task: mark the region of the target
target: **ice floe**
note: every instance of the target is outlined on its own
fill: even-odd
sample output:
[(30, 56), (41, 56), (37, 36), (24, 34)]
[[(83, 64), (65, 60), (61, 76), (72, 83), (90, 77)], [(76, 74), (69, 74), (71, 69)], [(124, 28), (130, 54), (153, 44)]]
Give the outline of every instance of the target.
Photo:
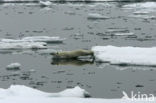
[(62, 42), (62, 41), (66, 39), (64, 38), (56, 37), (42, 36), (33, 36), (29, 37), (25, 37), (21, 39), (1, 39), (2, 42), (10, 42), (8, 43), (17, 42), (44, 42), (53, 43)]
[(47, 48), (47, 43), (62, 43), (65, 38), (56, 37), (42, 36), (34, 36), (30, 37), (25, 37), (21, 39), (0, 39), (0, 49), (42, 49)]
[(0, 88), (0, 103), (34, 103), (155, 103), (155, 99), (154, 97), (153, 101), (147, 101), (151, 99), (147, 99), (141, 100), (137, 99), (133, 100), (129, 98), (128, 97), (126, 93), (124, 93), (123, 98), (119, 99), (112, 99), (88, 98), (84, 98), (86, 94), (89, 95), (85, 90), (80, 88), (81, 87), (76, 87), (72, 89), (67, 89), (61, 92), (55, 93), (47, 93), (39, 90), (33, 89), (32, 88), (21, 85), (12, 85), (10, 88), (6, 89), (4, 89)]
[(120, 36), (126, 36), (133, 35), (135, 34), (131, 32), (129, 33), (116, 33), (113, 35)]
[(134, 14), (130, 15), (130, 17), (134, 17), (146, 19), (155, 19), (156, 18), (154, 14), (155, 14), (156, 8), (156, 2), (142, 2), (140, 3), (136, 3), (128, 4), (123, 6), (124, 9), (129, 9), (133, 11), (133, 13)]
[(89, 14), (88, 15), (88, 19), (93, 20), (102, 19), (105, 20), (103, 19), (107, 19), (111, 18), (100, 14), (95, 13), (91, 13)]
[(46, 6), (44, 7), (52, 5), (52, 2), (48, 1), (41, 1), (43, 0), (39, 1), (39, 4), (42, 6)]
[(90, 96), (90, 94), (86, 91), (77, 86), (76, 87), (71, 89), (67, 89), (58, 93), (48, 93), (37, 90), (23, 85), (14, 85), (10, 86), (10, 88), (6, 89), (4, 89), (0, 88), (0, 102), (2, 98), (3, 99), (6, 99), (11, 98), (9, 99), (13, 98), (11, 99), (16, 98), (17, 100), (17, 98), (21, 99), (19, 98), (25, 98), (29, 99), (34, 98), (45, 98), (49, 99), (47, 98), (62, 97), (69, 97), (84, 98)]
[(96, 56), (97, 61), (104, 62), (109, 62), (111, 64), (129, 65), (143, 65), (152, 66), (156, 66), (156, 47), (150, 47), (146, 48), (140, 47), (124, 47), (108, 46), (94, 46), (96, 47), (92, 47), (92, 49), (94, 52), (95, 58)]
[(136, 8), (134, 9), (139, 8), (146, 8), (147, 10), (147, 8), (151, 9), (152, 8), (156, 8), (156, 2), (143, 2), (141, 3), (136, 3), (125, 5), (122, 7), (131, 8)]
[(44, 42), (0, 42), (0, 49), (13, 49), (11, 50), (16, 49), (44, 49), (48, 47), (46, 45), (48, 44)]
[(9, 64), (6, 68), (8, 70), (19, 70), (21, 66), (21, 64), (19, 63), (13, 63)]
[(42, 36), (33, 36), (31, 37), (25, 37), (21, 40), (28, 41), (41, 42), (61, 42), (66, 39), (64, 38), (56, 37)]

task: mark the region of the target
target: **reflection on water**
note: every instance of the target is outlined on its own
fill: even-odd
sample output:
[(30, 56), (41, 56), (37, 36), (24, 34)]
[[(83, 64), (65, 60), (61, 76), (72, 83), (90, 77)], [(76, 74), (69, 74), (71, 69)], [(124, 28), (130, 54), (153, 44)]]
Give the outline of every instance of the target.
[(52, 60), (51, 64), (54, 65), (68, 65), (81, 66), (89, 64), (94, 64), (94, 60), (87, 60), (73, 59), (56, 59), (52, 58)]

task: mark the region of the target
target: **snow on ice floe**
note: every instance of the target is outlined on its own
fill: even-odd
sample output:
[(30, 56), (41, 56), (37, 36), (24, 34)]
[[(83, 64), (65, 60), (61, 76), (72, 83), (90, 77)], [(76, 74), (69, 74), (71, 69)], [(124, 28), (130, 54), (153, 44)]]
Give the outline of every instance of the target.
[(58, 37), (41, 36), (33, 36), (31, 37), (25, 37), (21, 39), (1, 39), (0, 42), (0, 49), (43, 49), (47, 48), (47, 43), (60, 43), (64, 42), (62, 41), (66, 39)]
[(144, 47), (124, 47), (108, 46), (94, 46), (96, 47), (92, 47), (93, 52), (94, 51), (96, 59), (98, 60), (96, 61), (105, 62), (109, 62), (111, 64), (129, 65), (143, 65), (152, 66), (156, 66), (156, 47), (142, 48)]
[(114, 35), (119, 36), (127, 36), (134, 35), (134, 33), (130, 32), (128, 33), (114, 33)]
[(62, 41), (66, 39), (64, 38), (56, 37), (42, 36), (33, 36), (29, 37), (25, 37), (21, 39), (1, 39), (2, 42), (10, 42), (8, 43), (17, 42), (46, 42), (51, 43), (64, 42)]
[(52, 5), (52, 2), (48, 1), (44, 1), (40, 0), (39, 3), (40, 5), (44, 7)]
[(27, 98), (27, 99), (30, 98), (37, 98), (35, 97), (39, 98), (38, 97), (42, 98), (47, 97), (47, 98), (50, 97), (48, 98), (59, 97), (72, 97), (83, 98), (90, 95), (89, 94), (89, 93), (83, 89), (81, 89), (81, 88), (77, 86), (77, 87), (71, 89), (67, 89), (58, 93), (46, 93), (32, 88), (24, 86), (25, 85), (11, 85), (13, 86), (9, 86), (11, 87), (7, 89), (0, 89), (0, 98), (4, 99), (8, 97), (16, 97), (20, 99), (20, 97)]
[(6, 69), (9, 70), (19, 70), (21, 66), (21, 64), (19, 63), (12, 63), (8, 65), (7, 65)]
[(152, 100), (154, 101), (150, 101), (143, 99), (145, 100), (136, 100), (134, 101), (124, 96), (123, 97), (125, 98), (117, 99), (107, 99), (89, 98), (85, 98), (84, 99), (85, 95), (89, 95), (85, 90), (80, 88), (81, 87), (76, 87), (71, 89), (67, 89), (61, 92), (55, 93), (49, 93), (43, 92), (39, 90), (33, 89), (32, 88), (21, 85), (12, 85), (10, 88), (6, 89), (4, 89), (0, 88), (0, 103), (34, 103), (155, 103), (155, 99)]
[(0, 49), (44, 49), (48, 47), (46, 45), (48, 44), (44, 42), (0, 42)]
[(131, 15), (130, 17), (136, 18), (149, 19), (155, 20), (156, 18), (156, 16), (146, 15)]
[(132, 17), (138, 18), (149, 19), (156, 19), (155, 15), (154, 14), (156, 10), (156, 2), (143, 2), (139, 3), (135, 3), (129, 4), (123, 6), (123, 9), (128, 9), (133, 10), (133, 14), (129, 16)]
[(62, 42), (62, 41), (66, 39), (64, 38), (56, 37), (42, 36), (34, 36), (30, 37), (25, 37), (21, 40), (28, 41), (41, 42), (53, 42), (51, 43), (56, 42)]
[(90, 96), (90, 94), (86, 91), (77, 86), (77, 87), (71, 89), (67, 89), (58, 93), (48, 93), (28, 87), (21, 85), (12, 85), (10, 88), (6, 89), (4, 89), (0, 88), (0, 102), (6, 103), (10, 103), (11, 100), (12, 102), (13, 103), (28, 103), (27, 101), (31, 102), (36, 101), (35, 103), (43, 103), (43, 101), (47, 103), (52, 103), (50, 102), (56, 103), (54, 102), (58, 103), (55, 100), (55, 98), (61, 99), (61, 97), (63, 98), (67, 97), (65, 98), (84, 98)]
[(91, 20), (104, 19), (102, 20), (109, 19), (111, 18), (97, 13), (91, 13), (89, 14), (88, 15), (88, 19)]
[(147, 8), (151, 9), (152, 8), (156, 8), (156, 2), (143, 2), (141, 3), (136, 3), (124, 5), (123, 7), (128, 8), (133, 8), (137, 9), (138, 8), (146, 8), (147, 10)]

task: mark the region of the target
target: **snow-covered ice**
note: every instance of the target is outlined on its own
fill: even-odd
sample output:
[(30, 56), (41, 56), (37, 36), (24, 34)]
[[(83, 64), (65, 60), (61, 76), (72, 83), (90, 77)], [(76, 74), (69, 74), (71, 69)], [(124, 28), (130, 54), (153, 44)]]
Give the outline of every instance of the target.
[(81, 87), (76, 87), (72, 89), (67, 89), (61, 92), (55, 93), (47, 93), (39, 90), (33, 89), (32, 88), (21, 85), (12, 85), (10, 88), (6, 89), (4, 89), (0, 88), (0, 103), (155, 103), (155, 99), (152, 101), (142, 100), (138, 100), (134, 101), (127, 99), (129, 98), (113, 99), (109, 99), (91, 98), (84, 98), (86, 94), (89, 95), (85, 90), (80, 88)]
[(12, 63), (8, 65), (7, 65), (6, 69), (11, 70), (16, 70), (20, 69), (21, 65), (20, 63)]
[(152, 8), (156, 8), (156, 2), (143, 2), (141, 3), (134, 3), (125, 5), (122, 7), (131, 8), (136, 8), (134, 9), (139, 8), (146, 8), (147, 10), (147, 8), (151, 9)]
[(52, 2), (48, 1), (41, 1), (43, 0), (39, 1), (39, 4), (42, 6), (48, 6), (52, 5)]
[(109, 62), (111, 64), (119, 64), (136, 65), (143, 65), (152, 66), (156, 66), (156, 47), (146, 47), (148, 48), (142, 47), (124, 47), (108, 46), (94, 46), (96, 47), (92, 47), (92, 49), (94, 52), (95, 56), (97, 60), (98, 61), (105, 62)]
[(10, 42), (8, 43), (17, 42), (49, 42), (53, 43), (58, 42), (62, 42), (62, 41), (66, 39), (64, 38), (56, 37), (42, 36), (32, 36), (30, 37), (25, 37), (21, 39), (1, 39), (2, 42)]
[(48, 45), (44, 42), (0, 42), (0, 49), (44, 49), (48, 47), (45, 45)]
[(41, 42), (62, 42), (62, 41), (66, 39), (64, 38), (56, 37), (42, 36), (33, 36), (29, 37), (26, 37), (22, 38), (22, 40), (27, 41)]
[(123, 9), (129, 9), (133, 11), (133, 14), (129, 16), (132, 17), (133, 17), (145, 19), (156, 19), (155, 14), (154, 16), (156, 9), (156, 2), (139, 2), (141, 3), (136, 3), (128, 4), (123, 6)]
[(25, 37), (21, 39), (0, 39), (0, 49), (40, 49), (47, 48), (47, 43), (60, 43), (64, 40), (66, 39), (64, 38), (57, 37), (41, 36), (34, 36), (30, 37)]
[(116, 33), (113, 35), (120, 36), (125, 36), (134, 35), (134, 33), (130, 32), (128, 33)]
[(151, 12), (152, 13), (155, 12), (156, 8), (156, 2), (143, 2), (139, 3), (135, 3), (129, 4), (123, 6), (124, 9), (130, 9), (134, 10), (133, 14), (136, 15), (145, 15), (149, 16)]
[(27, 87), (23, 85), (11, 85), (13, 86), (9, 86), (11, 87), (7, 89), (0, 89), (0, 98), (8, 98), (12, 96), (12, 97), (16, 97), (17, 96), (20, 100), (20, 97), (24, 97), (28, 99), (29, 98), (42, 97), (40, 98), (48, 97), (46, 98), (50, 97), (48, 98), (57, 97), (72, 97), (83, 98), (87, 95), (89, 95), (89, 93), (83, 89), (81, 89), (81, 88), (77, 86), (77, 87), (71, 89), (67, 89), (58, 93), (49, 93), (43, 92), (39, 90), (34, 89), (29, 87)]
[(91, 13), (89, 14), (88, 15), (88, 19), (94, 20), (95, 18), (95, 20), (98, 19), (107, 19), (111, 18), (97, 13)]

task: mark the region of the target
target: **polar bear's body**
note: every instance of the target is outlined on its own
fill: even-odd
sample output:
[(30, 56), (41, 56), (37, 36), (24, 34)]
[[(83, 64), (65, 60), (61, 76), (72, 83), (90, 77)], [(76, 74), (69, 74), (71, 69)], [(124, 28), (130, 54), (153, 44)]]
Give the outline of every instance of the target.
[(55, 57), (53, 58), (59, 58), (62, 59), (60, 58), (65, 59), (75, 59), (81, 56), (92, 56), (93, 58), (94, 54), (93, 51), (89, 50), (77, 50), (73, 51), (65, 51), (54, 53), (51, 54)]

